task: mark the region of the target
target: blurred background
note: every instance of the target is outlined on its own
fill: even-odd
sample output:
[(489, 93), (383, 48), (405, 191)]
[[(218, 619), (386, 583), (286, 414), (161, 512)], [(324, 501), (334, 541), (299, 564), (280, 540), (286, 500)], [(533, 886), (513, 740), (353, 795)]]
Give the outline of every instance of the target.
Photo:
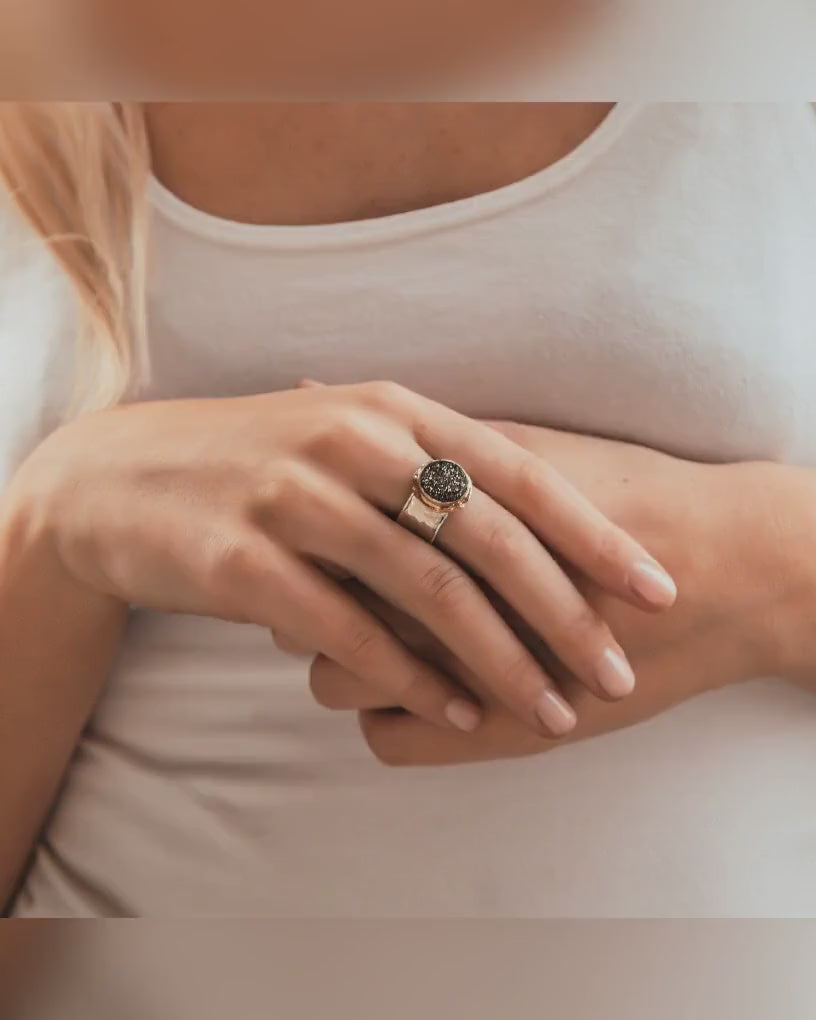
[(348, 0), (299, 0), (297, 4), (253, 0), (0, 0), (0, 94), (6, 98), (289, 98), (518, 99), (717, 100), (767, 100), (816, 96), (816, 7), (811, 0), (549, 0)]
[[(2, 940), (4, 972), (19, 976), (17, 1003), (6, 1002), (3, 1017), (12, 1020), (243, 1020), (315, 1020), (439, 1018), (477, 1020), (531, 1016), (579, 1020), (811, 1020), (816, 1014), (816, 992), (812, 964), (816, 951), (816, 922), (761, 921), (321, 922), (251, 921), (159, 922), (131, 921), (7, 922)], [(788, 985), (783, 999), (767, 1000), (767, 989)], [(785, 982), (763, 980), (769, 975), (785, 975)]]

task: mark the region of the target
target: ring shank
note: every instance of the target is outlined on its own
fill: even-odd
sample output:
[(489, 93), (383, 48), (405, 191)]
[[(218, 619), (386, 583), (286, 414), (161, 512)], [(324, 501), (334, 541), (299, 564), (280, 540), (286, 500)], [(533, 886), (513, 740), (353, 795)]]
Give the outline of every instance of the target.
[(426, 505), (412, 491), (397, 518), (397, 523), (407, 528), (428, 542), (433, 543), (442, 525), (448, 517), (448, 512), (436, 510)]

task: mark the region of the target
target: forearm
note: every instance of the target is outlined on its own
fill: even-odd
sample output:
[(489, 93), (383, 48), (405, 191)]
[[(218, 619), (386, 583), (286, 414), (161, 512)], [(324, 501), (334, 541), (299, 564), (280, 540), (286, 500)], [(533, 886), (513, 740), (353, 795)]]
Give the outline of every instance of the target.
[(8, 500), (0, 508), (0, 901), (6, 902), (57, 791), (71, 754), (103, 685), (118, 646), (126, 616), (126, 605), (77, 585), (63, 568), (45, 532)]
[(767, 672), (813, 687), (816, 676), (816, 517), (816, 469), (766, 463), (731, 466), (734, 477), (743, 476), (730, 499), (736, 518), (748, 517), (744, 572), (749, 575), (745, 588), (752, 593), (753, 612), (746, 620), (748, 629), (758, 638), (767, 664)]

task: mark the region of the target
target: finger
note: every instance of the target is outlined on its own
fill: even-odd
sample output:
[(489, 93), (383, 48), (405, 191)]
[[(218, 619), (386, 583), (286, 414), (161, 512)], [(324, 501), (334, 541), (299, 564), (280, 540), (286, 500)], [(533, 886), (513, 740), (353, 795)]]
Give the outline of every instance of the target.
[(304, 378), (298, 382), (297, 387), (295, 387), (299, 389), (324, 387), (326, 385), (322, 383), (309, 378)]
[(677, 598), (676, 585), (666, 570), (629, 534), (606, 517), (584, 496), (542, 458), (525, 450), (500, 433), (478, 422), (480, 435), (472, 435), (458, 422), (455, 436), (450, 440), (464, 461), (476, 484), (526, 524), (540, 539), (602, 588), (639, 607), (668, 609)]
[(401, 767), (450, 765), (522, 757), (548, 752), (563, 744), (590, 737), (637, 721), (638, 712), (630, 708), (634, 699), (622, 703), (606, 704), (590, 699), (585, 687), (572, 677), (541, 643), (536, 641), (542, 661), (549, 662), (551, 670), (573, 705), (579, 709), (580, 722), (564, 740), (547, 739), (520, 725), (515, 719), (501, 711), (487, 710), (478, 732), (465, 739), (459, 734), (440, 730), (411, 715), (384, 711), (381, 706), (371, 706), (359, 710), (359, 722), (363, 736), (373, 754), (384, 764)]
[[(382, 763), (393, 766), (436, 766), (521, 757), (548, 752), (564, 744), (593, 737), (635, 724), (660, 710), (658, 705), (646, 706), (634, 698), (614, 704), (599, 702), (573, 679), (565, 675), (564, 687), (575, 699), (574, 704), (579, 707), (580, 723), (565, 739), (559, 741), (543, 738), (524, 727), (506, 713), (488, 710), (478, 732), (463, 739), (461, 734), (440, 730), (411, 715), (374, 709), (361, 711), (359, 718), (362, 733), (370, 749)], [(663, 668), (657, 675), (666, 674)]]
[(320, 654), (313, 662), (310, 673), (310, 689), (315, 700), (322, 706), (329, 709), (342, 711), (353, 710), (391, 709), (397, 707), (380, 688), (373, 687), (328, 658)]
[(547, 739), (519, 725), (506, 717), (487, 715), (478, 733), (461, 740), (461, 735), (451, 731), (443, 732), (410, 715), (376, 710), (363, 710), (358, 717), (364, 739), (375, 757), (384, 764), (397, 767), (428, 766), (441, 766), (539, 754), (559, 746), (560, 741)]
[[(517, 517), (476, 488), (464, 509), (451, 513), (439, 533), (437, 545), (488, 583), (551, 648), (596, 696), (617, 699), (630, 694), (635, 687), (635, 676), (624, 652), (603, 619), (591, 607), (572, 580), (539, 539)], [(386, 442), (362, 433), (352, 443), (345, 444), (334, 456), (335, 470), (341, 469), (367, 500), (393, 513), (404, 502), (406, 482), (425, 455), (421, 449), (389, 435)]]
[(367, 609), (387, 626), (396, 636), (421, 657), (432, 662), (447, 675), (454, 677), (459, 683), (462, 670), (461, 663), (453, 654), (436, 636), (417, 620), (383, 599), (370, 589), (355, 581), (345, 584), (346, 589)]
[(215, 555), (212, 551), (207, 583), (221, 594), (226, 619), (243, 619), (286, 634), (288, 638), (302, 647), (315, 648), (369, 684), (386, 691), (390, 702), (400, 705), (436, 726), (475, 729), (481, 720), (481, 708), (433, 666), (413, 655), (383, 624), (318, 569), (279, 547), (273, 546), (262, 533), (251, 532), (237, 540), (232, 540)]
[(295, 504), (279, 514), (278, 528), (284, 528), (285, 541), (303, 554), (337, 562), (377, 594), (426, 626), (475, 676), (485, 690), (489, 691), (523, 722), (558, 737), (570, 731), (577, 721), (573, 709), (560, 695), (555, 684), (491, 604), (477, 583), (459, 566), (434, 547), (422, 541), (344, 487), (334, 486), (322, 475), (308, 492), (301, 489)]
[(617, 699), (630, 695), (635, 686), (635, 675), (623, 649), (615, 639), (608, 625), (590, 605), (571, 579), (531, 531), (516, 518), (484, 493), (476, 489), (467, 507), (460, 513), (452, 514), (442, 529), (437, 543), (459, 561), (464, 562), (481, 577), (518, 613), (533, 632), (544, 641), (559, 660), (596, 696)]
[(433, 457), (454, 459), (465, 467), (476, 485), (520, 519), (544, 542), (604, 589), (641, 608), (660, 609), (672, 606), (678, 593), (669, 573), (630, 535), (605, 517), (594, 505), (541, 457), (531, 453), (497, 430), (393, 384), (369, 384), (364, 399), (373, 408), (391, 409), (411, 428), (419, 446)]
[(309, 648), (304, 646), (290, 636), (270, 629), (270, 633), (274, 643), (277, 648), (284, 653), (298, 657), (303, 657), (315, 654), (315, 649)]
[(387, 706), (367, 706), (359, 709), (359, 722), (363, 736), (373, 754), (384, 764), (401, 767), (450, 765), (520, 757), (547, 752), (564, 743), (586, 738), (636, 721), (636, 713), (621, 722), (615, 722), (607, 713), (627, 711), (632, 701), (610, 705), (590, 699), (586, 688), (570, 675), (538, 638), (530, 635), (537, 657), (546, 664), (573, 706), (577, 707), (580, 720), (575, 729), (563, 740), (547, 739), (518, 724), (515, 719), (501, 712), (488, 709), (478, 732), (463, 741), (459, 734), (442, 731), (413, 716), (386, 711)]

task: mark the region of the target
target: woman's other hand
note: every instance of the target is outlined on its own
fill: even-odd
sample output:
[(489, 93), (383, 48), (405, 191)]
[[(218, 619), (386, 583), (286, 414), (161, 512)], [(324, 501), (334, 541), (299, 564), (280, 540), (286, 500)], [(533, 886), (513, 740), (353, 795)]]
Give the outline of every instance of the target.
[[(639, 683), (631, 697), (614, 704), (594, 700), (508, 606), (503, 611), (530, 649), (542, 660), (576, 710), (579, 722), (567, 740), (577, 740), (638, 723), (706, 690), (762, 675), (806, 676), (805, 661), (814, 661), (814, 641), (807, 642), (806, 613), (791, 610), (813, 604), (813, 585), (807, 586), (794, 564), (808, 521), (813, 522), (813, 478), (799, 470), (763, 464), (717, 466), (692, 464), (641, 447), (541, 429), (513, 426), (505, 430), (530, 448), (541, 452), (614, 519), (654, 547), (679, 580), (682, 594), (671, 614), (647, 617), (613, 600), (591, 583), (581, 586), (590, 603), (610, 621), (637, 671)], [(364, 735), (375, 754), (388, 764), (444, 764), (522, 756), (549, 750), (557, 743), (522, 727), (488, 696), (483, 726), (469, 737), (434, 732), (409, 714), (390, 711), (375, 691), (322, 656), (312, 666), (312, 688), (319, 703), (337, 710), (360, 710)], [(363, 596), (414, 649), (467, 685), (479, 680), (416, 624), (381, 604), (375, 608), (368, 593)]]

